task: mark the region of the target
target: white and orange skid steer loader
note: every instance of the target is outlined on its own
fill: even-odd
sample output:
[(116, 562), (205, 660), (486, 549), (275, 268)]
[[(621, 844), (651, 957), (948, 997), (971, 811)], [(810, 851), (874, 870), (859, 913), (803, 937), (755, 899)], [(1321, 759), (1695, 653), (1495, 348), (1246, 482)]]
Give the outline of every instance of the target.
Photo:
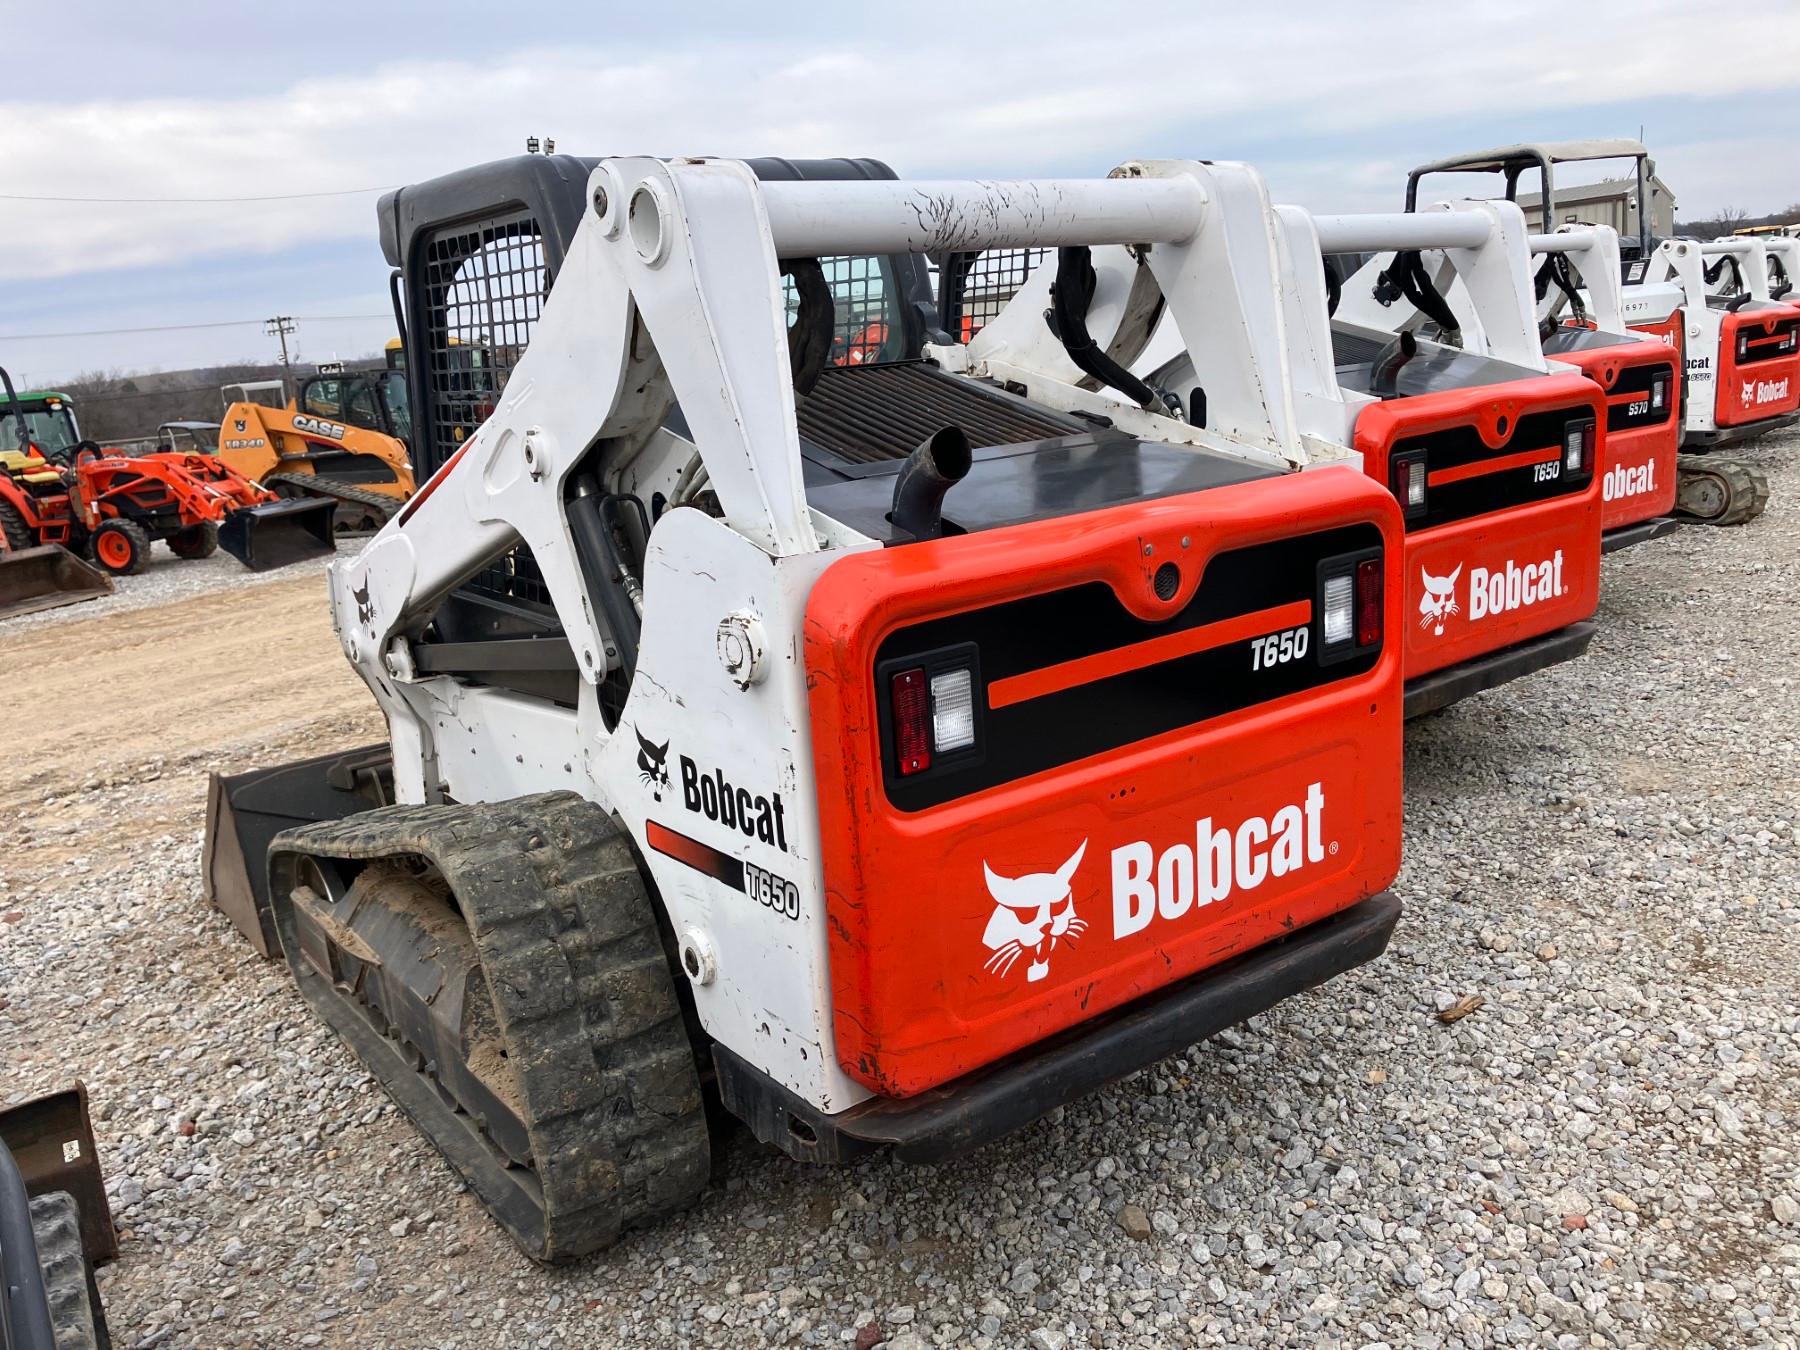
[[(1678, 356), (1666, 342), (1631, 330), (1625, 320), (1618, 234), (1611, 226), (1566, 225), (1553, 234), (1533, 234), (1528, 241), (1533, 261), (1538, 331), (1548, 371), (1576, 370), (1599, 386), (1604, 402), (1604, 430), (1596, 463), (1602, 498), (1602, 549), (1608, 552), (1672, 532), (1680, 524), (1671, 514), (1677, 503), (1677, 465), (1681, 435)], [(1347, 306), (1363, 324), (1396, 333), (1410, 326), (1471, 352), (1493, 354), (1485, 315), (1472, 299), (1446, 254), (1426, 254), (1419, 275), (1450, 310), (1448, 330), (1412, 304), (1393, 304), (1400, 259), (1386, 252), (1371, 259), (1342, 284)], [(1708, 475), (1703, 469), (1681, 480), (1690, 495), (1700, 490)]]
[[(1304, 338), (1293, 345), (1297, 415), (1317, 446), (1352, 456), (1368, 477), (1396, 496), (1405, 520), (1403, 666), (1406, 714), (1413, 718), (1584, 652), (1594, 637), (1601, 547), (1601, 486), (1606, 421), (1600, 388), (1571, 369), (1550, 369), (1540, 348), (1523, 216), (1510, 202), (1467, 202), (1424, 213), (1315, 216), (1299, 207), (1278, 207), (1292, 284), (1321, 297), (1301, 309)], [(1193, 348), (1165, 322), (1134, 368), (1146, 372), (1145, 383), (1177, 401), (1190, 421), (1213, 423), (1212, 389), (1230, 370), (1221, 347)], [(1407, 302), (1390, 308), (1377, 304), (1362, 272), (1341, 284), (1326, 259), (1370, 255), (1400, 260), (1386, 269), (1405, 278)], [(1480, 318), (1483, 344), (1465, 349), (1439, 284), (1453, 278)], [(1021, 292), (1022, 300), (1047, 285), (1055, 293), (1067, 284), (1061, 266), (1040, 269)], [(1142, 273), (1123, 250), (1107, 251), (1105, 270)], [(1117, 293), (1144, 286), (1141, 278), (1102, 289)], [(1003, 315), (973, 345), (1008, 322)]]
[[(496, 407), (357, 557), (334, 566), (330, 590), (339, 642), (387, 716), (387, 747), (214, 785), (207, 884), (250, 934), (274, 937), (301, 989), (532, 1256), (548, 1261), (588, 1251), (693, 1199), (709, 1176), (706, 1094), (792, 1156), (829, 1163), (884, 1146), (911, 1160), (952, 1157), (1380, 953), (1396, 920), (1400, 819), (1400, 513), (1391, 493), (1301, 429), (1289, 347), (1323, 288), (1295, 288), (1279, 261), (1286, 225), (1241, 166), (1150, 161), (1107, 181), (903, 182), (860, 162), (530, 158), (403, 189), (382, 201), (383, 245), (403, 274), (410, 365), (477, 328), (494, 356)], [(1221, 353), (1204, 428), (1023, 370), (1047, 401), (967, 373), (970, 353), (935, 330), (921, 259), (936, 250), (1134, 246), (1190, 345)], [(432, 389), (412, 393), (429, 465)]]
[(1623, 160), (1631, 163), (1630, 228), (1621, 230), (1624, 257), (1623, 315), (1631, 330), (1659, 338), (1673, 346), (1682, 360), (1683, 455), (1677, 464), (1680, 478), (1695, 477), (1677, 501), (1683, 516), (1722, 526), (1741, 523), (1759, 515), (1767, 499), (1767, 476), (1748, 460), (1716, 453), (1720, 448), (1793, 425), (1800, 419), (1800, 309), (1747, 295), (1728, 297), (1712, 295), (1729, 251), (1723, 243), (1658, 237), (1653, 225), (1653, 161), (1640, 141), (1619, 139), (1523, 144), (1455, 156), (1414, 168), (1407, 179), (1407, 210), (1417, 209), (1421, 180), (1436, 174), (1503, 174), (1507, 199), (1517, 199), (1520, 179), (1535, 173), (1541, 181), (1537, 204), (1541, 232), (1552, 233), (1569, 213), (1556, 195), (1556, 167), (1563, 164)]

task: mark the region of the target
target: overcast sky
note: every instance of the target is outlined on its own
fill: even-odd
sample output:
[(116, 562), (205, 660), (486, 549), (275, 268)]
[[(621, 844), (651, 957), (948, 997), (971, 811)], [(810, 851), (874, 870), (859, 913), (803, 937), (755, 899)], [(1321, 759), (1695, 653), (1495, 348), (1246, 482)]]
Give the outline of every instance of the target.
[[(392, 332), (371, 191), (519, 152), (527, 135), (550, 133), (570, 153), (876, 155), (907, 176), (1097, 174), (1132, 156), (1246, 159), (1264, 171), (1277, 198), (1325, 211), (1398, 209), (1407, 167), (1426, 158), (1521, 139), (1644, 135), (1688, 219), (1738, 205), (1757, 215), (1800, 199), (1800, 9), (1788, 0), (1759, 4), (1513, 0), (1505, 5), (1139, 2), (1128, 9), (1056, 3), (928, 8), (730, 3), (582, 4), (251, 2), (114, 5), (0, 1), (0, 362), (31, 383), (95, 368), (169, 368), (275, 354), (259, 320), (279, 312), (301, 317), (296, 350), (310, 361), (374, 352)], [(18, 194), (87, 198), (226, 197), (309, 192), (350, 193), (281, 203), (19, 202)], [(258, 321), (153, 333), (47, 338), (35, 334)]]

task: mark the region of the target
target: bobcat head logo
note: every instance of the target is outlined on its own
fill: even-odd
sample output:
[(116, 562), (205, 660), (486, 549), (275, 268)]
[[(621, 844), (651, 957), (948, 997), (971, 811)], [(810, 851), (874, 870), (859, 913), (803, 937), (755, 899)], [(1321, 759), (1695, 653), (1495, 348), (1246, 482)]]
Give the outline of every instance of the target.
[(1424, 590), (1419, 603), (1421, 628), (1432, 627), (1435, 636), (1442, 636), (1446, 619), (1460, 612), (1455, 596), (1455, 587), (1462, 570), (1461, 563), (1446, 577), (1435, 577), (1422, 567), (1421, 574)]
[(1047, 977), (1050, 953), (1059, 941), (1073, 942), (1086, 931), (1087, 924), (1076, 915), (1070, 882), (1085, 852), (1086, 841), (1055, 871), (1010, 878), (998, 875), (984, 863), (985, 882), (995, 906), (981, 940), (991, 953), (983, 968), (1003, 979), (1023, 955), (1030, 953), (1026, 981), (1035, 983)]
[(369, 587), (366, 579), (361, 587), (353, 590), (352, 595), (357, 607), (358, 622), (367, 628), (372, 627), (374, 616)]
[(659, 746), (650, 741), (634, 728), (639, 745), (637, 760), (641, 781), (652, 790), (654, 801), (661, 802), (662, 792), (671, 786), (666, 763), (670, 742), (666, 740)]

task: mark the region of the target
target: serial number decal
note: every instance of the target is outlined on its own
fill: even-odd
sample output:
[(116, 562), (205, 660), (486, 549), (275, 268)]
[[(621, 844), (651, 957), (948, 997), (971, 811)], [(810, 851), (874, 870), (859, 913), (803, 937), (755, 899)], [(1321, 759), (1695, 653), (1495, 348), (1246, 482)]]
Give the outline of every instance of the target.
[(1266, 669), (1306, 657), (1310, 642), (1310, 627), (1300, 626), (1251, 640), (1253, 658), (1252, 671)]

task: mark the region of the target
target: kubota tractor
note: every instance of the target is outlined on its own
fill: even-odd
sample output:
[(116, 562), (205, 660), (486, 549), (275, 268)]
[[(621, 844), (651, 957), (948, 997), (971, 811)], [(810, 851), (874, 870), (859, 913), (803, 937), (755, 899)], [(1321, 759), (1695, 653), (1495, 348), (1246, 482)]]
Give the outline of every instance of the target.
[(221, 547), (253, 570), (265, 570), (331, 552), (331, 502), (319, 500), (282, 501), (212, 455), (170, 453), (122, 454), (81, 438), (71, 404), (59, 394), (20, 400), (6, 371), (0, 370), (8, 406), (0, 414), (0, 517), (10, 538), (17, 533), (38, 544), (54, 544), (86, 555), (114, 577), (139, 573), (146, 567), (152, 543), (162, 539), (179, 558), (202, 559)]
[[(529, 1254), (550, 1261), (594, 1249), (694, 1198), (708, 1180), (707, 1096), (795, 1158), (830, 1163), (884, 1147), (912, 1160), (953, 1157), (1380, 953), (1395, 920), (1400, 816), (1400, 508), (1348, 450), (1314, 443), (1298, 424), (1285, 338), (1325, 324), (1322, 282), (1275, 264), (1288, 227), (1244, 166), (1146, 161), (1105, 180), (904, 183), (870, 163), (526, 157), (394, 192), (381, 203), (384, 247), (404, 277), (410, 366), (417, 370), (467, 324), (489, 337), (505, 397), (472, 437), (419, 448), (436, 471), (361, 553), (334, 565), (331, 597), (341, 645), (389, 719), (388, 746), (216, 783), (209, 811), (207, 886), (253, 936), (272, 936), (309, 1004), (333, 1025)], [(1189, 346), (1221, 354), (1202, 420), (1137, 409), (1057, 376), (1082, 341), (1073, 330), (1011, 355), (1030, 397), (937, 329), (922, 259), (928, 249), (1135, 247)], [(835, 364), (844, 272), (881, 280), (885, 359)], [(418, 386), (415, 425), (429, 428), (435, 393)]]

